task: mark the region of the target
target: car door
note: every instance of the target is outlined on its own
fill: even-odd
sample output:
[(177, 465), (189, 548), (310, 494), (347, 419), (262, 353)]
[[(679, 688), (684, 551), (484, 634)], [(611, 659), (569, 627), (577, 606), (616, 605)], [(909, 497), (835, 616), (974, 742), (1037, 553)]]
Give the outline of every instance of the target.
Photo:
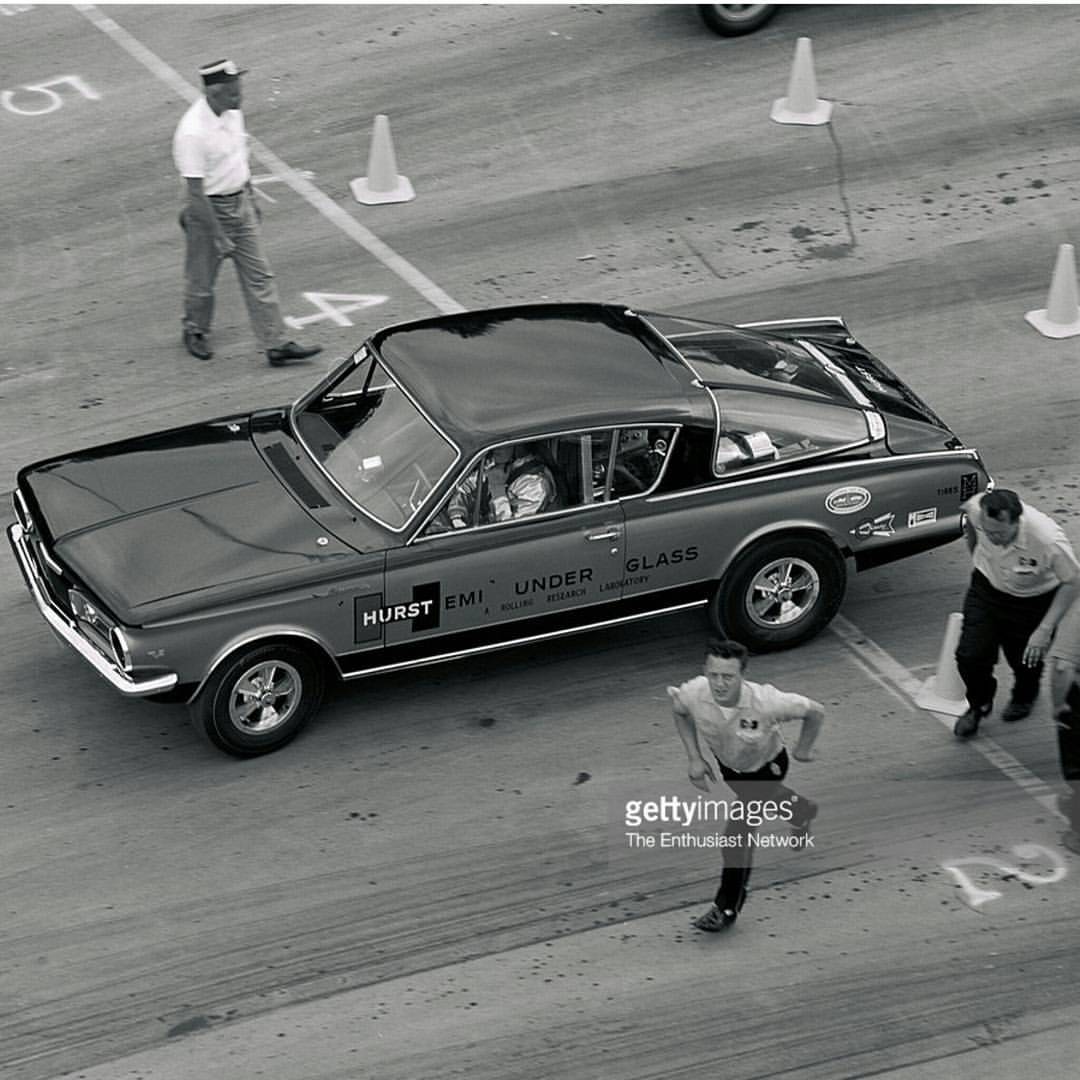
[[(695, 585), (712, 580), (746, 538), (773, 525), (803, 526), (814, 501), (805, 494), (812, 482), (799, 468), (827, 462), (835, 452), (858, 447), (870, 441), (864, 412), (844, 405), (726, 389), (720, 397), (721, 430), (688, 427), (679, 431), (657, 491), (623, 500), (626, 524), (625, 597)], [(816, 482), (838, 488), (849, 481), (843, 467), (822, 475)], [(847, 468), (856, 479), (877, 467), (872, 461), (852, 461)], [(824, 494), (817, 505), (825, 507)]]
[[(468, 641), (482, 644), (526, 634), (524, 620), (572, 615), (588, 621), (588, 610), (621, 599), (624, 518), (619, 504), (602, 501), (593, 482), (593, 461), (606, 459), (610, 431), (567, 434), (529, 442), (530, 452), (544, 460), (554, 496), (525, 516), (497, 520), (473, 509), (471, 518), (455, 528), (450, 525), (450, 508), (467, 502), (456, 489), (412, 542), (388, 553), (382, 629), (386, 645), (398, 645), (469, 633)], [(465, 474), (460, 486), (482, 486), (486, 456), (481, 456)]]

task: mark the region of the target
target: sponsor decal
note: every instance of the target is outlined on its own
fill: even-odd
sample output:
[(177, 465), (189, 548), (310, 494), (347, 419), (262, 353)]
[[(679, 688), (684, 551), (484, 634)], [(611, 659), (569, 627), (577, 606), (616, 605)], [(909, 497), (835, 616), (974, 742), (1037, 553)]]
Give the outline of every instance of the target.
[(354, 639), (357, 644), (381, 640), (384, 625), (407, 621), (411, 622), (410, 631), (414, 632), (437, 628), (440, 623), (440, 604), (441, 584), (436, 582), (413, 586), (411, 601), (384, 605), (382, 593), (354, 597)]
[(534, 607), (534, 600), (528, 597), (527, 599), (504, 602), (500, 604), (500, 609), (503, 614)]
[(829, 512), (841, 515), (855, 513), (864, 509), (870, 504), (872, 498), (871, 494), (867, 489), (857, 486), (846, 486), (834, 490), (825, 498), (825, 507)]
[(581, 585), (591, 582), (593, 575), (593, 568), (586, 567), (580, 569), (516, 580), (514, 584), (514, 594), (519, 597), (539, 593), (546, 593)]
[(699, 552), (696, 545), (690, 545), (684, 548), (676, 548), (653, 555), (635, 556), (626, 560), (625, 567), (626, 572), (631, 575), (663, 567), (697, 560)]
[(448, 611), (477, 606), (483, 604), (483, 588), (476, 588), (468, 592), (449, 594), (444, 598), (444, 610)]
[(908, 514), (907, 523), (907, 528), (916, 528), (922, 526), (936, 523), (937, 519), (937, 507), (930, 507), (913, 511)]
[(978, 473), (962, 473), (960, 480), (960, 497), (961, 501), (966, 501), (977, 493), (978, 487)]
[(872, 519), (867, 519), (861, 522), (855, 527), (848, 531), (852, 535), (864, 539), (874, 536), (888, 537), (894, 535), (894, 513), (884, 513)]
[(936, 489), (936, 496), (946, 496), (957, 495), (960, 489), (956, 486), (947, 486)]

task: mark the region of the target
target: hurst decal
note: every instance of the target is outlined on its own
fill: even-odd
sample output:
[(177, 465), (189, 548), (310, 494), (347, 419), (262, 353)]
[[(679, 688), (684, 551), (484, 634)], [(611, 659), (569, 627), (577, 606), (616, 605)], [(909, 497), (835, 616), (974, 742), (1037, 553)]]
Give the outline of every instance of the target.
[(937, 507), (929, 507), (910, 512), (908, 516), (907, 523), (908, 528), (914, 528), (927, 525), (935, 524), (937, 521)]
[(354, 638), (357, 643), (362, 643), (381, 640), (384, 626), (395, 623), (410, 622), (410, 631), (415, 632), (437, 628), (440, 622), (441, 583), (435, 582), (413, 586), (411, 600), (391, 604), (383, 603), (383, 594), (368, 594), (354, 599)]

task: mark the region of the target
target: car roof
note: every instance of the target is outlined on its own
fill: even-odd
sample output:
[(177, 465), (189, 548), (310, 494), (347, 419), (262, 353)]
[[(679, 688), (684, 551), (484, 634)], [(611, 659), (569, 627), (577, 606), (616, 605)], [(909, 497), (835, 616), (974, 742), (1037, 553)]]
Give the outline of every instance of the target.
[(555, 303), (514, 306), (451, 314), (389, 327), (375, 334), (368, 342), (390, 371), (459, 445), (484, 445), (500, 439), (618, 423), (708, 422), (709, 400), (677, 352), (645, 322), (623, 306), (592, 303)]

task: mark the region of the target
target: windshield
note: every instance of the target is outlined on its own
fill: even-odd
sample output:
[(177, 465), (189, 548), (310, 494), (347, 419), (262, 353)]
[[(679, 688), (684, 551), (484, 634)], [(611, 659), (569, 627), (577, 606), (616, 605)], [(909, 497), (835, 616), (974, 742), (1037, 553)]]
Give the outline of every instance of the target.
[(297, 433), (305, 447), (349, 499), (370, 516), (395, 531), (405, 528), (459, 456), (456, 449), (373, 357), (364, 352), (358, 354), (356, 366), (296, 414)]

